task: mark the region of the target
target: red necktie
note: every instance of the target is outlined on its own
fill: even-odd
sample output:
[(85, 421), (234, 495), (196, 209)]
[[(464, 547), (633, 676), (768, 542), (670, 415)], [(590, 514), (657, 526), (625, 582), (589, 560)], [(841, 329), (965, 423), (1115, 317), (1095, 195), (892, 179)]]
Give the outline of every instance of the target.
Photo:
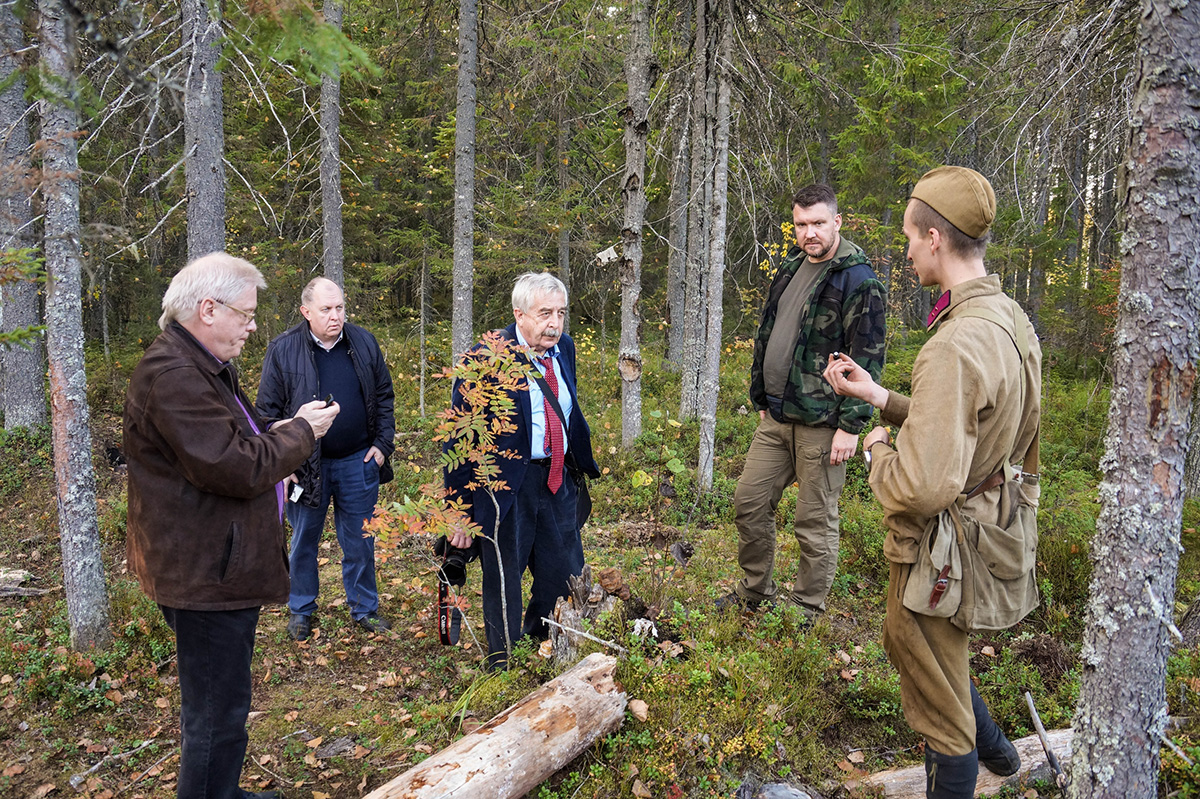
[[(551, 493), (556, 493), (562, 483), (564, 459), (564, 433), (562, 424), (549, 399), (543, 397), (545, 429), (544, 449), (550, 452), (551, 462), (547, 485)], [(559, 396), (558, 382), (551, 356), (547, 355), (539, 359), (545, 370), (545, 379), (555, 398)]]

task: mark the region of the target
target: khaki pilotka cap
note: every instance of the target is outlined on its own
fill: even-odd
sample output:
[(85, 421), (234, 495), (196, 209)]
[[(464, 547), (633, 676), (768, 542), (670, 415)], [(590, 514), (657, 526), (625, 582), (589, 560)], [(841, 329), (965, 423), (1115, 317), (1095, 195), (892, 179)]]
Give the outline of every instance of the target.
[(987, 179), (977, 171), (960, 166), (942, 166), (927, 172), (917, 183), (910, 196), (925, 202), (959, 230), (972, 238), (980, 238), (987, 232), (995, 217), (996, 203), (994, 191)]

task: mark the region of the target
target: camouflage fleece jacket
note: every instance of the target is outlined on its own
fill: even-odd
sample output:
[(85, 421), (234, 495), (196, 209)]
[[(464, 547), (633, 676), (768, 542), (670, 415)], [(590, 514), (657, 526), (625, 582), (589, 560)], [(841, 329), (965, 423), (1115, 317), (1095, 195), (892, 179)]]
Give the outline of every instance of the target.
[[(835, 351), (844, 352), (867, 370), (876, 382), (880, 380), (885, 358), (885, 305), (884, 290), (861, 249), (852, 244), (852, 253), (826, 262), (811, 296), (804, 306), (804, 317), (795, 346), (792, 365), (782, 400), (782, 411), (786, 421), (811, 426), (836, 427), (855, 434), (860, 433), (872, 417), (873, 409), (869, 404), (855, 399), (838, 397), (822, 376), (829, 354)], [(751, 371), (750, 398), (756, 410), (768, 410), (767, 397), (764, 386), (763, 359), (775, 322), (780, 298), (806, 256), (798, 246), (793, 246), (779, 268), (771, 284), (756, 337)]]

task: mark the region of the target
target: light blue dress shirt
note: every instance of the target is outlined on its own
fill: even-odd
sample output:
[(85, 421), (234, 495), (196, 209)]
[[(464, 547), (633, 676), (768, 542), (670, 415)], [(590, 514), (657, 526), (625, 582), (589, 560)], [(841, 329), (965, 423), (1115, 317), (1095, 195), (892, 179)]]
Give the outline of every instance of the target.
[[(546, 413), (543, 392), (537, 381), (529, 379), (529, 389), (531, 412), (530, 424), (531, 430), (531, 459), (539, 459), (551, 456), (545, 447), (546, 423)], [(559, 347), (556, 345), (545, 353), (551, 356), (559, 390), (558, 403), (565, 417), (569, 420), (573, 406), (572, 398), (563, 375), (562, 367), (559, 362)], [(536, 353), (530, 350), (530, 356), (539, 372), (545, 373)], [(528, 346), (518, 327), (517, 340), (520, 345)], [(564, 428), (564, 454), (570, 448)], [(555, 417), (554, 410), (549, 410), (551, 417)], [(555, 423), (560, 423), (554, 418)]]

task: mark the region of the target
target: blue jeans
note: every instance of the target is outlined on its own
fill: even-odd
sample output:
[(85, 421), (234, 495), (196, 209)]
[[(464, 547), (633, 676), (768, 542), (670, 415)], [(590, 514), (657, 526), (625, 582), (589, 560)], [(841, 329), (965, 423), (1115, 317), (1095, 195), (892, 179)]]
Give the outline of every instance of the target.
[(333, 499), (336, 533), (343, 554), (342, 563), (343, 582), (351, 615), (356, 620), (376, 611), (379, 605), (374, 560), (374, 536), (363, 537), (363, 521), (371, 519), (378, 499), (379, 467), (373, 458), (364, 463), (365, 450), (339, 459), (321, 458), (321, 494), (316, 508), (288, 501), (285, 511), (293, 529), (290, 557), (291, 588), (288, 605), (291, 613), (309, 616), (315, 611), (319, 588), (318, 565), (318, 546), (325, 524), (327, 508)]
[(238, 787), (248, 741), (246, 722), (251, 702), (251, 665), (259, 607), (229, 611), (188, 611), (159, 605), (164, 618), (176, 635), (177, 649), (177, 668), (181, 697), (182, 750), (176, 793), (178, 799), (239, 799), (246, 794)]
[[(552, 494), (546, 486), (548, 467), (531, 463), (516, 494), (514, 504), (500, 522), (497, 538), (502, 558), (507, 602), (507, 625), (513, 646), (523, 634), (545, 639), (549, 628), (541, 619), (552, 616), (557, 599), (568, 595), (567, 578), (582, 573), (584, 557), (580, 533), (576, 526), (576, 489), (573, 479), (566, 472), (558, 492)], [(500, 567), (492, 541), (482, 540), (480, 554), (483, 590), (482, 605), (488, 649), (487, 667), (493, 669), (506, 667), (504, 616), (500, 587)], [(532, 575), (531, 595), (522, 620), (522, 577), (527, 567)], [(491, 538), (492, 530), (484, 530), (483, 534)]]

